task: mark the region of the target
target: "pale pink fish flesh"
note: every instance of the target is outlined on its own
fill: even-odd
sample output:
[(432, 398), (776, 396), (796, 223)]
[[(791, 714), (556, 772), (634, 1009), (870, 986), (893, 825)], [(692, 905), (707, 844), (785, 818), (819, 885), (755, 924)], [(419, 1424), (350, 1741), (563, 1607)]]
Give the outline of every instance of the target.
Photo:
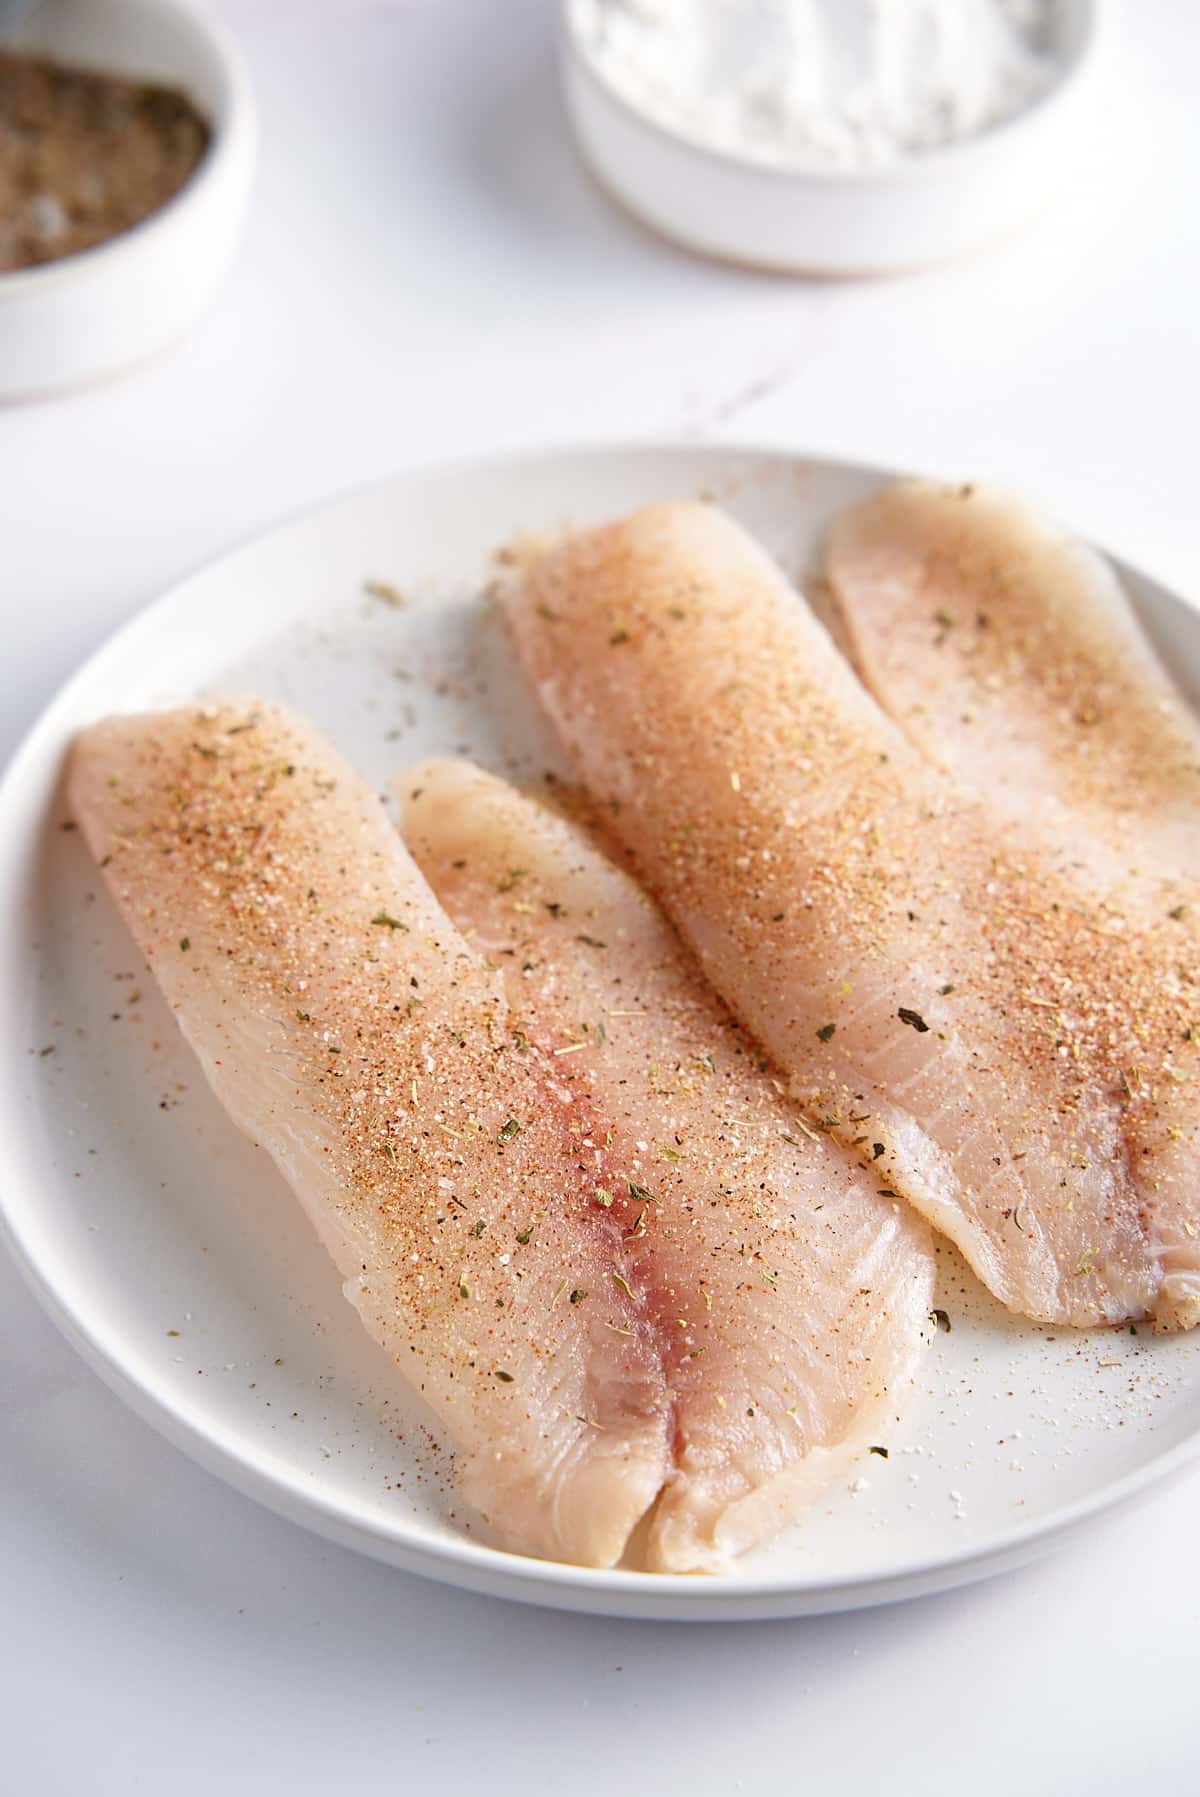
[[(463, 1463), (465, 1492), (509, 1548), (595, 1566), (614, 1564), (668, 1475), (670, 1411), (655, 1322), (636, 1279), (613, 1283), (626, 1264), (619, 1225), (592, 1202), (608, 1171), (602, 1149), (581, 1157), (579, 1139), (605, 1129), (547, 1059), (519, 1047), (499, 983), (483, 969), (434, 900), (377, 799), (307, 723), (259, 702), (105, 721), (84, 732), (71, 752), (68, 800), (116, 902), (215, 1091), (238, 1126), (270, 1154), (323, 1237), (363, 1323), (446, 1425)], [(606, 1292), (605, 1304), (571, 1305), (565, 1293), (578, 1286)]]
[[(759, 1050), (721, 1004), (661, 913), (576, 824), (466, 763), (434, 763), (399, 780), (409, 846), (456, 925), (502, 970), (510, 1003), (592, 1110), (611, 1119), (623, 1182), (600, 1196), (624, 1232), (629, 1280), (645, 1293), (658, 1331), (673, 1410), (673, 1464), (647, 1532), (648, 1563), (661, 1571), (715, 1570), (793, 1520), (855, 1454), (888, 1439), (911, 1389), (933, 1298), (933, 1258), (925, 1227), (869, 1172), (801, 1118)], [(605, 1290), (571, 1293), (572, 1302), (606, 1308)]]
[(1106, 559), (1003, 491), (903, 480), (837, 518), (830, 533), (825, 566), (850, 654), (869, 689), (921, 752), (973, 790), (1004, 826), (1058, 845), (1062, 868), (1145, 916), (1192, 900), (1200, 873), (1200, 723), (1166, 672), (1145, 635), (1116, 571)]
[(1200, 1073), (1192, 1022), (1200, 963), (1171, 920), (1113, 918), (1105, 900), (1066, 881), (1055, 858), (1008, 842), (990, 810), (924, 761), (878, 708), (777, 568), (731, 520), (709, 505), (660, 506), (567, 542), (500, 598), (542, 703), (613, 830), (699, 956), (711, 980), (787, 1074), (815, 1117), (840, 1136), (886, 1144), (876, 1169), (955, 1241), (993, 1292), (1012, 1308), (1049, 1321), (1082, 1325), (1152, 1316), (1160, 1327), (1190, 1327), (1200, 1316), (1195, 1075)]

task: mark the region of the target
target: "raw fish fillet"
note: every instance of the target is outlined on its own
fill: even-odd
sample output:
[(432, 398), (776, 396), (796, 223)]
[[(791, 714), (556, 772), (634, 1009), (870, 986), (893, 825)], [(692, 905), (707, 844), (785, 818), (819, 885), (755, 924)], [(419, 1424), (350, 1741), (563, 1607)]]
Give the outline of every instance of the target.
[[(460, 1452), (466, 1493), (509, 1548), (594, 1566), (614, 1563), (668, 1475), (671, 1419), (655, 1318), (624, 1250), (619, 1222), (594, 1204), (595, 1185), (617, 1179), (602, 1150), (580, 1147), (597, 1129), (585, 1102), (513, 1028), (500, 990), (441, 911), (374, 795), (303, 720), (261, 703), (106, 720), (81, 735), (68, 772), (69, 802), (121, 911), (216, 1093), (238, 1125), (271, 1155), (329, 1248), (365, 1326), (444, 1421)], [(604, 1303), (570, 1304), (562, 1288), (605, 1292)]]
[(542, 702), (607, 819), (723, 994), (826, 1128), (874, 1155), (876, 1171), (957, 1243), (986, 1284), (1011, 1308), (1054, 1323), (1117, 1322), (1151, 1313), (1159, 1327), (1188, 1327), (1200, 1318), (1195, 1009), (1200, 967), (1193, 940), (1166, 916), (1134, 923), (1066, 882), (1052, 860), (1025, 844), (1013, 853), (989, 812), (924, 762), (870, 698), (782, 574), (733, 522), (708, 505), (659, 506), (565, 544), (501, 599)]
[[(756, 1046), (722, 1006), (662, 914), (578, 826), (466, 763), (434, 763), (399, 782), (410, 849), (454, 922), (502, 970), (510, 1002), (588, 1106), (610, 1119), (625, 1179), (603, 1199), (625, 1234), (628, 1279), (647, 1294), (673, 1404), (673, 1465), (647, 1531), (647, 1563), (665, 1571), (713, 1570), (791, 1521), (854, 1453), (886, 1438), (909, 1394), (933, 1296), (933, 1257), (925, 1228), (901, 1203), (878, 1193), (883, 1182), (798, 1118)], [(605, 1311), (608, 1293), (591, 1289), (570, 1299)]]
[(1162, 911), (1191, 896), (1200, 873), (1200, 724), (1157, 660), (1111, 564), (1013, 498), (984, 488), (904, 481), (837, 519), (828, 546), (827, 569), (854, 662), (876, 699), (924, 754), (977, 792), (1005, 825), (1059, 837), (1108, 891), (1136, 909)]

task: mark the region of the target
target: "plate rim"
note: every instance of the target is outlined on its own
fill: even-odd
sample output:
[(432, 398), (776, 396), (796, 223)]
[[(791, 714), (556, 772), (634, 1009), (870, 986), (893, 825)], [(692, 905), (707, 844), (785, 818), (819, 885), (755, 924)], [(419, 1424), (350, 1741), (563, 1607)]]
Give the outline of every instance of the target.
[[(409, 1572), (476, 1592), (558, 1609), (643, 1620), (752, 1620), (821, 1614), (894, 1602), (988, 1577), (1051, 1551), (1066, 1536), (1126, 1505), (1148, 1488), (1178, 1476), (1200, 1456), (1200, 1428), (1153, 1456), (1147, 1463), (986, 1543), (916, 1555), (879, 1573), (769, 1577), (743, 1582), (577, 1566), (514, 1554), (464, 1538), (418, 1538), (401, 1518), (390, 1529), (364, 1517), (350, 1500), (329, 1497), (268, 1452), (252, 1452), (156, 1385), (153, 1376), (105, 1336), (102, 1321), (67, 1302), (10, 1208), (10, 1192), (22, 1182), (21, 1159), (30, 1139), (0, 1111), (0, 1160), (19, 1177), (0, 1186), (0, 1241), (39, 1303), (92, 1371), (144, 1421), (203, 1468), (258, 1503), (319, 1536)], [(24, 733), (0, 777), (0, 825), (22, 807), (28, 771), (53, 746), (60, 717), (111, 658), (119, 660), (142, 632), (185, 604), (193, 584), (357, 501), (395, 487), (468, 481), (490, 470), (669, 458), (841, 474), (885, 482), (905, 477), (898, 471), (869, 462), (750, 442), (702, 442), (668, 437), (632, 440), (612, 439), (478, 455), (416, 465), (287, 513), (261, 529), (247, 533), (176, 580), (105, 637), (57, 688)], [(1198, 608), (1156, 575), (1097, 545), (1121, 574), (1194, 619)], [(23, 878), (29, 841), (18, 834), (16, 854), (0, 862), (0, 902), (11, 912)]]

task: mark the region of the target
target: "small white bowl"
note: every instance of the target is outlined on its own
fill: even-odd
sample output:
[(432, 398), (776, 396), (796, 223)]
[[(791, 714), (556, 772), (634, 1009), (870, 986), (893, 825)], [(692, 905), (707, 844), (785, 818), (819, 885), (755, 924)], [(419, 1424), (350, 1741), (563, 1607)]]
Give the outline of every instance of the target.
[(63, 64), (161, 82), (183, 89), (208, 121), (213, 136), (205, 157), (187, 183), (167, 204), (134, 227), (100, 245), (57, 261), (0, 274), (0, 399), (22, 399), (85, 383), (122, 370), (181, 338), (212, 300), (233, 256), (248, 202), (255, 143), (254, 108), (248, 79), (239, 53), (223, 31), (176, 0), (42, 0), (5, 39), (9, 46), (48, 56)]
[(1060, 73), (1052, 86), (1025, 110), (975, 138), (914, 156), (887, 169), (865, 171), (768, 165), (716, 149), (654, 120), (619, 93), (588, 51), (574, 22), (571, 0), (563, 0), (561, 67), (566, 103), (581, 154), (599, 183), (641, 220), (669, 240), (718, 259), (783, 271), (852, 276), (881, 273), (943, 262), (976, 249), (1023, 224), (1068, 174), (1086, 137), (1096, 98), (1103, 0), (1062, 0), (1059, 28)]

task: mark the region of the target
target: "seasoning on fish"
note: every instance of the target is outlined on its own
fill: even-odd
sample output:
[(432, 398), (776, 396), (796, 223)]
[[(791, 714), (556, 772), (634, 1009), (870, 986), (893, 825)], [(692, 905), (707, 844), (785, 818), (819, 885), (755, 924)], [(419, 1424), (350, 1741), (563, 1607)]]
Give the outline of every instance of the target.
[[(509, 1548), (593, 1566), (614, 1564), (668, 1474), (670, 1412), (656, 1328), (616, 1219), (592, 1202), (596, 1184), (615, 1184), (620, 1169), (582, 1140), (603, 1141), (606, 1125), (513, 1026), (500, 989), (441, 911), (372, 793), (304, 720), (261, 702), (106, 720), (77, 739), (68, 768), (68, 801), (109, 888), (213, 1088), (238, 1126), (270, 1153), (329, 1249), (362, 1322), (448, 1427), (463, 1463), (465, 1492)], [(605, 1293), (604, 1302), (558, 1303), (562, 1288)]]
[(1200, 1320), (1197, 1053), (1193, 1021), (1200, 969), (1194, 941), (1173, 920), (1113, 915), (1107, 899), (1066, 880), (1057, 857), (1008, 839), (988, 808), (924, 761), (874, 703), (783, 575), (739, 527), (710, 505), (662, 505), (569, 541), (500, 598), (540, 699), (614, 833), (696, 951), (711, 980), (788, 1076), (815, 1124), (870, 1155), (882, 1187), (901, 1193), (957, 1243), (985, 1282), (1009, 1307), (1048, 1321), (1084, 1325), (1152, 1315), (1159, 1327), (1187, 1327)]
[[(648, 1530), (648, 1563), (662, 1571), (714, 1570), (793, 1520), (854, 1454), (885, 1436), (909, 1396), (933, 1300), (933, 1257), (924, 1224), (879, 1190), (883, 1182), (799, 1117), (759, 1048), (729, 1015), (662, 914), (579, 826), (467, 763), (433, 763), (400, 780), (408, 844), (442, 904), (470, 942), (498, 966), (527, 1038), (562, 1058), (562, 1076), (596, 1114), (611, 1118), (621, 1178), (596, 1199), (622, 1227), (627, 1279), (643, 1292), (661, 1345), (673, 1414), (672, 1465)], [(607, 1314), (608, 1293), (592, 1288), (570, 1296)]]
[(924, 755), (974, 791), (1004, 827), (1058, 839), (1063, 865), (1084, 861), (1091, 881), (1137, 909), (1166, 911), (1190, 897), (1200, 873), (1200, 724), (1159, 662), (1112, 564), (1016, 499), (983, 486), (949, 487), (911, 480), (897, 483), (834, 521), (826, 566), (854, 663), (877, 700)]

